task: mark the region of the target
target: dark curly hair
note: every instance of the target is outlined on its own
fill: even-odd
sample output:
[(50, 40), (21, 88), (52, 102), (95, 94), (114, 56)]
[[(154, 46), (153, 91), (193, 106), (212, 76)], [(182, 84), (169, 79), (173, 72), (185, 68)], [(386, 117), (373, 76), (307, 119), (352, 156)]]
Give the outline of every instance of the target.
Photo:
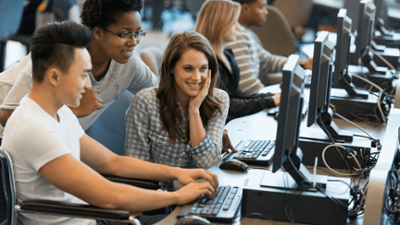
[(81, 15), (82, 23), (92, 29), (96, 26), (98, 27), (107, 28), (111, 24), (117, 22), (118, 16), (125, 12), (129, 12), (134, 11), (140, 12), (144, 4), (144, 0), (86, 0), (83, 4)]

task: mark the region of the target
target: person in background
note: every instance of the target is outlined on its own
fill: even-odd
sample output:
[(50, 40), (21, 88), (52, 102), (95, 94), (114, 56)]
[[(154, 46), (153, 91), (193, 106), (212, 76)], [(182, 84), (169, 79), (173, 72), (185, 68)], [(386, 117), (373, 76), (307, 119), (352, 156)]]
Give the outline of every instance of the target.
[[(86, 48), (90, 43), (92, 38), (92, 31), (85, 26), (71, 22), (50, 23), (38, 29), (34, 34), (31, 40), (31, 52), (33, 81), (31, 91), (21, 99), (20, 105), (11, 116), (5, 128), (2, 146), (11, 155), (14, 165), (14, 173), (18, 199), (22, 201), (30, 199), (40, 199), (76, 203), (86, 203), (106, 209), (121, 209), (134, 213), (157, 209), (176, 204), (180, 205), (193, 201), (203, 194), (213, 196), (218, 183), (216, 175), (201, 169), (184, 169), (151, 163), (133, 158), (116, 155), (86, 134), (69, 107), (79, 107), (83, 95), (90, 87), (89, 74), (92, 70), (91, 57)], [(123, 184), (113, 183), (99, 174), (106, 174), (130, 178), (148, 179), (157, 181), (164, 180), (179, 180), (184, 186), (176, 192), (168, 192), (147, 190)], [(21, 213), (18, 219), (18, 224), (96, 224), (94, 220), (79, 219), (37, 214)], [(141, 216), (137, 217), (143, 224), (153, 224), (167, 215), (160, 215), (155, 217)], [(196, 179), (205, 179), (210, 183), (197, 183)], [(97, 224), (105, 224), (100, 220)]]
[[(231, 50), (224, 47), (229, 43), (235, 41), (237, 31), (239, 28), (238, 19), (241, 7), (238, 3), (229, 1), (219, 0), (209, 0), (204, 3), (197, 18), (194, 30), (204, 35), (210, 42), (218, 58), (219, 76), (220, 80), (219, 87), (227, 92), (230, 98), (230, 106), (228, 114), (228, 121), (235, 118), (244, 116), (264, 110), (262, 109), (273, 107), (279, 104), (280, 100), (280, 93), (274, 94), (269, 93), (263, 94), (253, 93), (241, 91), (239, 88), (240, 70)], [(213, 26), (216, 29), (208, 29)]]
[[(231, 49), (239, 66), (240, 74), (239, 89), (246, 92), (256, 93), (266, 86), (261, 80), (268, 80), (264, 77), (258, 77), (261, 76), (268, 76), (268, 73), (281, 72), (287, 60), (287, 58), (283, 56), (273, 55), (262, 47), (255, 39), (256, 34), (250, 30), (252, 26), (260, 26), (265, 22), (268, 12), (266, 7), (267, 5), (267, 0), (231, 0), (241, 4), (241, 12), (239, 18), (239, 30), (237, 33), (237, 37), (235, 41), (226, 44), (226, 48)], [(300, 62), (300, 65), (307, 69), (312, 69), (312, 59)], [(265, 31), (269, 33), (274, 31)]]
[[(229, 98), (225, 91), (215, 88), (218, 78), (218, 63), (214, 52), (206, 38), (197, 32), (187, 31), (174, 34), (164, 52), (160, 72), (160, 87), (149, 88), (141, 91), (134, 97), (126, 116), (126, 124), (125, 155), (148, 161), (175, 167), (192, 168), (207, 168), (222, 163), (220, 154), (222, 147), (222, 137), (229, 106)], [(169, 190), (173, 188), (171, 183), (165, 183), (164, 187)]]
[[(90, 28), (93, 34), (92, 39), (87, 49), (91, 57), (92, 69), (89, 73), (89, 78), (92, 85), (92, 88), (86, 90), (82, 98), (79, 107), (71, 109), (78, 118), (84, 130), (87, 130), (100, 115), (118, 98), (127, 90), (134, 94), (145, 88), (156, 86), (158, 85), (158, 78), (151, 71), (134, 51), (135, 47), (146, 34), (142, 29), (140, 12), (143, 7), (143, 0), (86, 0), (83, 5), (81, 15), (82, 23)], [(32, 84), (32, 65), (31, 60), (25, 60), (26, 64), (20, 65), (19, 74), (13, 86), (4, 100), (0, 114), (0, 120), (3, 126), (6, 124), (8, 118), (14, 109), (18, 106), (21, 99), (30, 91)]]

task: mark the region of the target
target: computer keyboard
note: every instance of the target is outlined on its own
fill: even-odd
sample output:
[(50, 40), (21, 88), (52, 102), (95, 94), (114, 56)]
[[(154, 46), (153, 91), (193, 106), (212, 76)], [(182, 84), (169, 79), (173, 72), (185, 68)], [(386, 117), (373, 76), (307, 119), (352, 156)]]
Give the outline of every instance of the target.
[(235, 159), (242, 161), (250, 165), (258, 165), (269, 166), (272, 161), (272, 159), (275, 147), (275, 141), (271, 140), (249, 140), (247, 141), (242, 141), (235, 147), (239, 152), (226, 154), (224, 157), (224, 160)]
[(201, 196), (194, 202), (190, 204), (184, 205), (177, 215), (178, 218), (188, 215), (195, 215), (200, 216), (206, 218), (211, 221), (226, 222), (232, 222), (236, 217), (237, 212), (241, 202), (242, 194), (242, 189), (236, 186), (232, 187), (228, 185), (226, 186), (219, 186), (217, 189), (213, 199), (209, 199), (206, 195)]

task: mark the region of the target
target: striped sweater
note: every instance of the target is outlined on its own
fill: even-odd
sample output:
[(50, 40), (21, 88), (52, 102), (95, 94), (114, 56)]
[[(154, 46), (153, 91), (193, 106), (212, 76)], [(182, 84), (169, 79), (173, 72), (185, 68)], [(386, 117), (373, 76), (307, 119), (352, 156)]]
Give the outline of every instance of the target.
[(248, 92), (256, 93), (265, 86), (260, 80), (259, 77), (259, 72), (262, 71), (262, 74), (266, 74), (270, 73), (281, 72), (283, 67), (287, 60), (287, 58), (282, 56), (274, 55), (269, 52), (262, 47), (255, 39), (252, 35), (257, 35), (249, 29), (241, 26), (237, 33), (237, 37), (235, 41), (227, 43), (225, 47), (232, 50), (234, 54), (235, 59), (239, 65), (240, 71), (240, 76), (239, 89), (243, 91)]

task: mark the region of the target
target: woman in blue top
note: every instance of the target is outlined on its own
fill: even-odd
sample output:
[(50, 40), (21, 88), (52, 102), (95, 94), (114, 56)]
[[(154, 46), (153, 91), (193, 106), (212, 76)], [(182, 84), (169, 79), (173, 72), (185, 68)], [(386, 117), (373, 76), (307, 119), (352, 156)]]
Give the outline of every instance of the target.
[(175, 34), (171, 39), (164, 53), (160, 73), (160, 83), (159, 88), (151, 88), (140, 91), (134, 98), (126, 117), (126, 130), (125, 155), (170, 166), (185, 167), (195, 167), (208, 168), (221, 162), (222, 135), (229, 106), (229, 98), (225, 91), (214, 88), (218, 79), (218, 63), (214, 52), (206, 38), (192, 30)]
[(262, 94), (253, 94), (249, 92), (244, 92), (239, 89), (240, 70), (231, 50), (225, 49), (225, 44), (236, 39), (236, 31), (239, 29), (238, 20), (240, 14), (241, 8), (240, 4), (235, 2), (220, 0), (209, 0), (203, 4), (198, 16), (194, 30), (204, 35), (210, 42), (217, 56), (220, 76), (219, 85), (218, 87), (226, 91), (230, 98), (230, 106), (228, 116), (228, 120), (258, 112), (266, 108), (274, 107), (280, 103), (280, 93), (274, 94), (270, 93)]

